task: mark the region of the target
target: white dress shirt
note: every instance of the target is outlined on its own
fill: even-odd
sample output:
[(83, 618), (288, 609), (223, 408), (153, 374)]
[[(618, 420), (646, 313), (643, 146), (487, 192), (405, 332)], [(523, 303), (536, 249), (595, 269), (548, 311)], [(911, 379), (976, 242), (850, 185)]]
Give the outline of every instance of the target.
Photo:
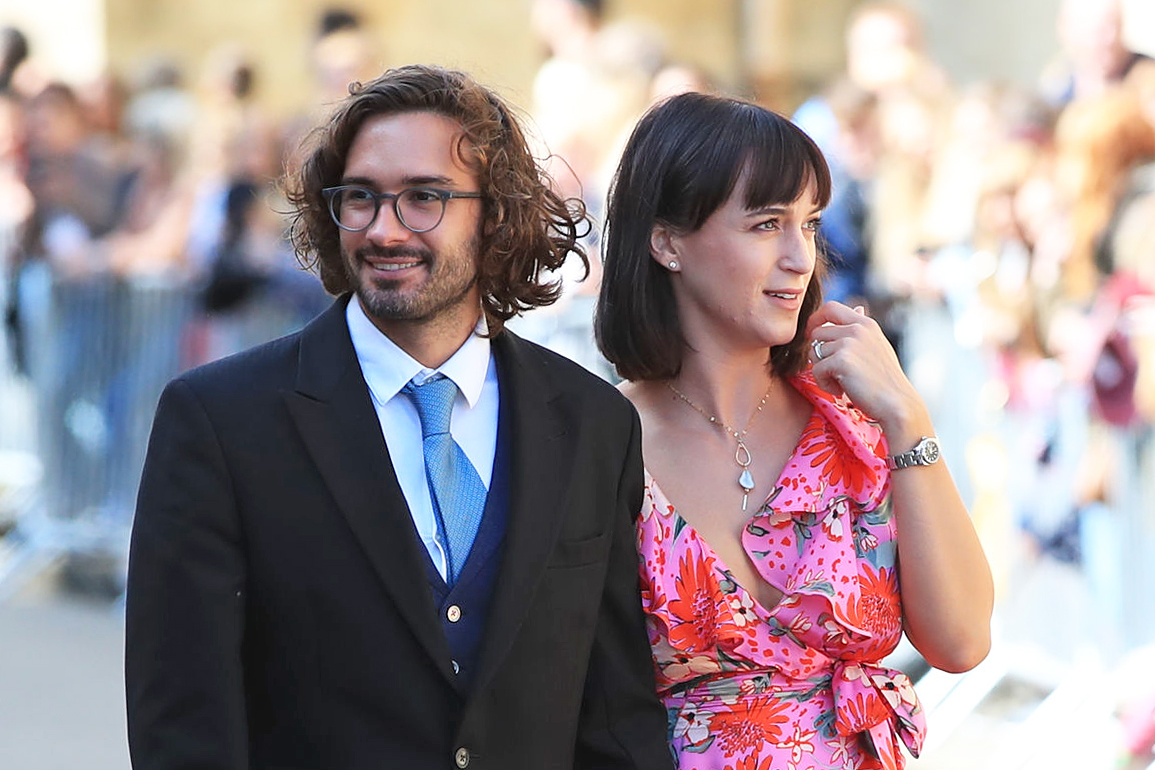
[[(487, 490), (490, 486), (496, 449), (499, 400), (497, 377), (489, 339), (474, 333), (438, 370), (423, 367), (372, 324), (354, 294), (347, 306), (346, 317), (352, 341), (363, 375), (368, 386), (397, 478), (406, 500), (418, 534), (443, 578), (448, 575), (444, 545), (440, 540), (425, 470), (420, 419), (413, 403), (401, 390), (413, 378), (420, 384), (438, 372), (453, 381), (458, 388), (451, 417), (451, 433), (477, 471)], [(478, 328), (484, 332), (484, 316)]]

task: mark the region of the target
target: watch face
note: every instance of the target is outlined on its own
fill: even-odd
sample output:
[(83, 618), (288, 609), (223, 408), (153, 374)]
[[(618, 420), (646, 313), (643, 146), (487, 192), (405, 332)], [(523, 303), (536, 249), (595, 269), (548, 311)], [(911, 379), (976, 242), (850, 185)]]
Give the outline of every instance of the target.
[(921, 450), (920, 452), (923, 464), (932, 464), (938, 461), (940, 454), (940, 450), (937, 442), (933, 440), (929, 439), (922, 442)]

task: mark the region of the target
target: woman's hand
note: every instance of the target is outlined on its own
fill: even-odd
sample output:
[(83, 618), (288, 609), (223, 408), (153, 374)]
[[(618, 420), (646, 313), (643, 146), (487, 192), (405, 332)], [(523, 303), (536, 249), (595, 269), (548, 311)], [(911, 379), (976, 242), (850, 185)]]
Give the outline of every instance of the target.
[(822, 388), (835, 395), (847, 395), (855, 406), (881, 425), (890, 445), (900, 452), (914, 445), (921, 435), (930, 435), (930, 419), (923, 401), (903, 371), (894, 349), (877, 322), (865, 314), (862, 308), (853, 308), (834, 301), (825, 304), (811, 316), (806, 332), (812, 346), (810, 356), (814, 364), (815, 379)]

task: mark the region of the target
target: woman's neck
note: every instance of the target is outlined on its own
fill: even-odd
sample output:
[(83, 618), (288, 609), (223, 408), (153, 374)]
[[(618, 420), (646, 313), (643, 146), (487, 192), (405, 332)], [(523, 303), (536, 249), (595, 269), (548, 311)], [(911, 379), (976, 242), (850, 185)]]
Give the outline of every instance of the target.
[(681, 371), (669, 383), (702, 410), (739, 431), (746, 425), (755, 408), (767, 394), (775, 389), (780, 379), (772, 373), (769, 364), (769, 350), (756, 353), (723, 355), (716, 351), (706, 353), (687, 351), (683, 359)]

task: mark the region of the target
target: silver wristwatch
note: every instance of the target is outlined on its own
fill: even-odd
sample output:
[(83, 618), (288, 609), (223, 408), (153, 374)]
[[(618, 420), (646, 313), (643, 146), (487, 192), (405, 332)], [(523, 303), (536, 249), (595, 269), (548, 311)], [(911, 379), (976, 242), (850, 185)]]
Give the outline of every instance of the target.
[(940, 460), (940, 449), (937, 437), (922, 437), (913, 449), (903, 453), (890, 456), (887, 459), (888, 468), (894, 470), (917, 466), (932, 465)]

